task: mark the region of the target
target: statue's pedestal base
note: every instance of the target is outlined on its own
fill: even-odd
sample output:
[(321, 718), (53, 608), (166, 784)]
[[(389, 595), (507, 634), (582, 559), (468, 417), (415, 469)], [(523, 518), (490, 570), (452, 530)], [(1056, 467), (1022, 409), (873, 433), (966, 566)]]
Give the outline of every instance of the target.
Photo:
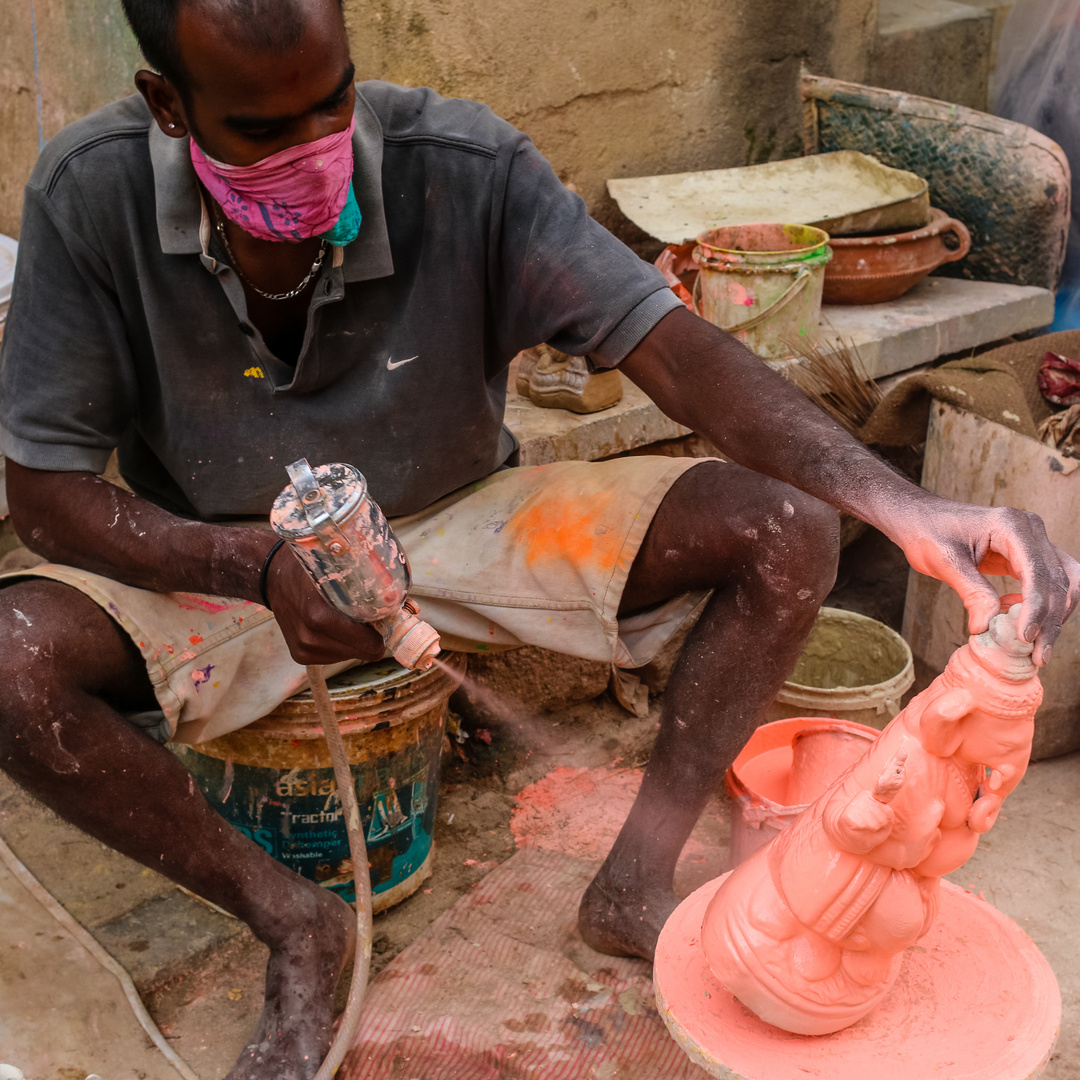
[(681, 903), (666, 924), (658, 944), (654, 972), (658, 1009), (674, 1038), (697, 1064), (720, 1080), (812, 1080), (1028, 1080), (1041, 1074), (1054, 1048), (1061, 1019), (1061, 1002), (1057, 981), (1045, 958), (1022, 930), (994, 907), (943, 880), (940, 913), (931, 931), (907, 953), (902, 971), (892, 991), (874, 1011), (852, 1026), (828, 1036), (797, 1036), (762, 1022), (721, 986), (709, 969), (699, 942), (702, 917), (722, 878), (706, 884)]

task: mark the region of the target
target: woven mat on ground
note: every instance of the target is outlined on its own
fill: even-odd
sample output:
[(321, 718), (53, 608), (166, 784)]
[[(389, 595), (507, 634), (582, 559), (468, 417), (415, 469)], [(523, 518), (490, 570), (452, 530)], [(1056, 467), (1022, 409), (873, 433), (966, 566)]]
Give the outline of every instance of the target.
[(1030, 438), (1038, 438), (1037, 427), (1055, 410), (1041, 395), (1037, 382), (1037, 374), (1046, 352), (1050, 351), (1080, 359), (1080, 331), (1063, 331), (1003, 346), (974, 357), (957, 360), (912, 376), (899, 383), (884, 399), (857, 434), (864, 443), (883, 446), (904, 446), (917, 444), (925, 440), (931, 400), (936, 398), (1004, 425)]
[(338, 1075), (344, 1080), (618, 1080), (701, 1080), (706, 1076), (673, 1041), (656, 1012), (650, 965), (642, 960), (609, 958), (593, 951), (581, 941), (576, 928), (577, 904), (597, 864), (534, 846), (517, 852), (431, 925), (376, 978), (369, 989), (357, 1042)]

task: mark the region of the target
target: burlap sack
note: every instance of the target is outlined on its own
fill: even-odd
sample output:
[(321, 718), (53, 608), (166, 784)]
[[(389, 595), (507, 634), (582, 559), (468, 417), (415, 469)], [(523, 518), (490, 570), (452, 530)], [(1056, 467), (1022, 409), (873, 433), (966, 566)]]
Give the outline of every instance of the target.
[(1045, 353), (1049, 351), (1080, 359), (1080, 331), (1064, 331), (1010, 344), (973, 357), (954, 361), (905, 379), (886, 396), (857, 434), (864, 443), (888, 447), (915, 445), (925, 440), (931, 400), (936, 398), (1004, 425), (1031, 438), (1038, 438), (1038, 425), (1055, 411), (1039, 392), (1037, 374)]

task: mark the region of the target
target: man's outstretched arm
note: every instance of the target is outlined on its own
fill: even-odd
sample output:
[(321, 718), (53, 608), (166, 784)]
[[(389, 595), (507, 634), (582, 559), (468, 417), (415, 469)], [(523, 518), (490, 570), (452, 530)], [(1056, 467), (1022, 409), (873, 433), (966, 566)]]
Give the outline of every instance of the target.
[[(7, 495), (13, 522), (19, 535), (30, 549), (52, 561), (97, 573), (129, 585), (159, 592), (195, 592), (234, 597), (261, 603), (258, 586), (261, 567), (277, 537), (268, 530), (217, 525), (183, 519), (88, 472), (60, 472), (29, 469), (8, 458), (6, 469)], [(272, 562), (266, 592), (292, 655), (298, 663), (329, 663), (349, 659), (376, 659), (383, 654), (383, 641), (376, 631), (341, 614), (329, 604), (299, 562), (287, 551), (280, 551)]]
[(1021, 623), (1028, 640), (1035, 642), (1034, 662), (1044, 664), (1064, 622), (1080, 599), (1080, 564), (1049, 542), (1039, 516), (1015, 509), (981, 507), (949, 501), (914, 485), (808, 401), (803, 394), (728, 334), (681, 308), (664, 317), (621, 364), (621, 368), (668, 416), (703, 435), (739, 464), (783, 481), (875, 526), (899, 545), (915, 570), (946, 582), (958, 592), (967, 607), (972, 633), (983, 632), (1000, 607), (996, 592), (983, 574), (1007, 574), (1021, 581), (1023, 600)]

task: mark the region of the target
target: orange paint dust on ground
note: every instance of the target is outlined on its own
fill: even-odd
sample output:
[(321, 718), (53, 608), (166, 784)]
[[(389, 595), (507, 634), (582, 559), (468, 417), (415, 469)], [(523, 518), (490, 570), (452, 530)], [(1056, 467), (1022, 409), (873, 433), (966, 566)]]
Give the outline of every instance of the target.
[(550, 495), (541, 494), (528, 502), (511, 517), (505, 528), (524, 545), (526, 562), (531, 567), (537, 563), (566, 561), (594, 565), (606, 569), (615, 568), (624, 541), (625, 529), (614, 526), (609, 519), (609, 512), (616, 495), (610, 492), (590, 492), (587, 500), (579, 502), (567, 501), (561, 493)]
[(628, 813), (641, 781), (642, 771), (637, 769), (622, 770), (558, 767), (540, 780), (524, 789), (516, 798), (510, 827), (518, 846), (536, 846), (589, 860), (604, 859)]
[[(558, 767), (516, 795), (510, 828), (519, 847), (537, 847), (596, 862), (605, 858), (629, 812), (641, 782), (642, 769)], [(676, 892), (681, 896), (726, 869), (728, 853), (728, 821), (726, 809), (715, 799), (709, 805), (683, 850), (676, 876)]]

